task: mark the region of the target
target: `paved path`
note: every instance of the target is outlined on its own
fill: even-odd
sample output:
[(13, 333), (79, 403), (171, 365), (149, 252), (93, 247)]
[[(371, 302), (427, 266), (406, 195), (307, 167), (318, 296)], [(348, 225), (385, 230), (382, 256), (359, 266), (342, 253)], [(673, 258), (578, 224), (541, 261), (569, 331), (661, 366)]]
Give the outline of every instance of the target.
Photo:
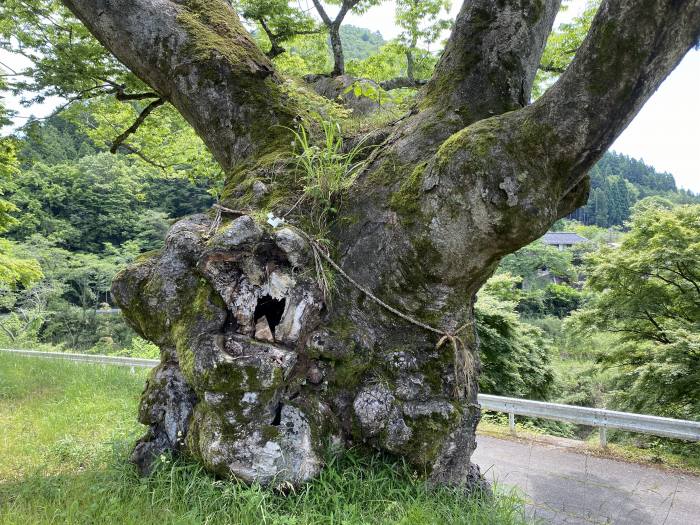
[(700, 525), (700, 477), (661, 470), (653, 467), (586, 455), (560, 443), (521, 442), (478, 435), (478, 446), (473, 458), (489, 479), (503, 485), (514, 485), (524, 492), (530, 502), (527, 514), (546, 523), (565, 524), (677, 525)]

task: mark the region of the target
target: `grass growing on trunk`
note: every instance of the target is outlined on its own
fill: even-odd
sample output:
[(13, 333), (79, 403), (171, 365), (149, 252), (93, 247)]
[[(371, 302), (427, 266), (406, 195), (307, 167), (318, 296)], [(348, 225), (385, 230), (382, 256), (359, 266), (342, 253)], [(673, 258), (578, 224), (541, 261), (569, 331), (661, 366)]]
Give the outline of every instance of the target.
[(127, 460), (132, 440), (142, 429), (134, 420), (145, 371), (130, 375), (129, 369), (18, 357), (0, 353), (0, 425), (3, 430), (0, 453), (0, 524), (54, 523), (89, 524), (278, 524), (516, 524), (523, 523), (521, 502), (513, 495), (499, 495), (493, 499), (467, 498), (453, 490), (430, 490), (408, 465), (379, 456), (362, 456), (349, 452), (329, 461), (319, 478), (286, 497), (265, 489), (210, 477), (198, 464), (164, 458), (153, 477), (140, 479)]
[(358, 160), (366, 147), (364, 138), (351, 148), (345, 148), (340, 126), (337, 122), (329, 121), (317, 115), (314, 127), (301, 125), (298, 130), (290, 129), (295, 139), (296, 161), (296, 169), (303, 187), (302, 200), (308, 200), (310, 207), (308, 218), (315, 237), (325, 237), (329, 224), (338, 213), (341, 205), (342, 194), (349, 189), (366, 163), (364, 159)]

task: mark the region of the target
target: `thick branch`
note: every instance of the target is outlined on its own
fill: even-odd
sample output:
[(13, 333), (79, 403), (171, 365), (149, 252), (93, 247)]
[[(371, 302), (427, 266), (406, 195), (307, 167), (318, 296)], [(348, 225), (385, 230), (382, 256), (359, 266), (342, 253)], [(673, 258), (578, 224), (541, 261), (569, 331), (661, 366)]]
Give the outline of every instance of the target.
[(282, 131), (270, 133), (271, 127), (280, 130), (292, 125), (295, 112), (287, 104), (280, 88), (281, 83), (267, 57), (261, 52), (240, 23), (236, 14), (226, 0), (186, 0), (64, 0), (65, 4), (110, 51), (142, 80), (178, 109), (203, 139), (223, 168), (228, 171), (248, 157), (258, 155), (288, 142)]
[(581, 203), (587, 192), (586, 174), (696, 41), (700, 32), (700, 0), (669, 2), (665, 0), (607, 0), (602, 5), (589, 34), (566, 73), (546, 94), (530, 106), (477, 122), (456, 133), (444, 142), (423, 176), (419, 209), (441, 228), (432, 228), (429, 233), (437, 252), (450, 254), (435, 271), (440, 275), (457, 277), (466, 270), (464, 260), (470, 260), (474, 244), (489, 247), (480, 253), (483, 260), (494, 261), (544, 234), (556, 219), (569, 213)]
[(161, 98), (158, 94), (153, 92), (135, 93), (129, 93), (131, 94), (124, 93), (123, 89), (115, 93), (115, 98), (120, 101), (144, 100), (147, 99), (159, 99)]
[(428, 104), (449, 109), (463, 116), (464, 125), (525, 106), (529, 101), (533, 82), (546, 41), (560, 4), (560, 0), (545, 0), (540, 2), (515, 0), (496, 2), (489, 0), (474, 0), (464, 2), (447, 45), (425, 92), (425, 100)]
[(684, 0), (672, 2), (665, 0), (608, 0), (603, 2), (593, 22), (591, 30), (568, 69), (561, 78), (534, 106), (530, 117), (544, 123), (556, 138), (556, 145), (549, 152), (566, 171), (554, 175), (565, 182), (565, 192), (579, 183), (589, 169), (610, 146), (700, 36), (700, 0)]
[(159, 98), (153, 101), (144, 108), (138, 116), (134, 123), (116, 138), (111, 146), (110, 151), (112, 154), (116, 153), (119, 148), (122, 144), (131, 134), (135, 133), (151, 112), (158, 107), (164, 104), (166, 100)]

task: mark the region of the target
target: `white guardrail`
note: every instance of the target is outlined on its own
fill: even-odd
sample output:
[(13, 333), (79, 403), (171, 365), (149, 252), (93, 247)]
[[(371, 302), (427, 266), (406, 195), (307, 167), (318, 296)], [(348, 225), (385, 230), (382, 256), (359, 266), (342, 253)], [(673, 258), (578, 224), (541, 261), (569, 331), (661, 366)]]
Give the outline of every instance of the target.
[[(478, 400), (483, 410), (508, 413), (510, 430), (515, 431), (515, 415), (542, 418), (578, 424), (600, 428), (600, 440), (603, 447), (607, 446), (607, 429), (618, 429), (633, 432), (693, 441), (700, 441), (700, 422), (592, 408), (484, 394), (479, 394)], [(128, 366), (132, 368), (139, 367), (151, 368), (160, 362), (158, 360), (123, 357), (13, 349), (0, 349), (1, 351), (29, 357), (51, 358), (90, 363)]]
[(508, 413), (511, 431), (514, 431), (514, 416), (518, 415), (548, 419), (596, 427), (600, 428), (600, 436), (601, 446), (607, 446), (607, 429), (618, 429), (633, 432), (674, 438), (692, 441), (700, 441), (700, 422), (600, 409), (506, 397), (484, 394), (480, 394), (479, 399), (482, 409)]
[(159, 360), (112, 356), (96, 355), (71, 353), (55, 352), (49, 352), (19, 349), (0, 349), (0, 351), (28, 357), (50, 358), (89, 363), (128, 366), (133, 368), (138, 367), (152, 368), (159, 363)]

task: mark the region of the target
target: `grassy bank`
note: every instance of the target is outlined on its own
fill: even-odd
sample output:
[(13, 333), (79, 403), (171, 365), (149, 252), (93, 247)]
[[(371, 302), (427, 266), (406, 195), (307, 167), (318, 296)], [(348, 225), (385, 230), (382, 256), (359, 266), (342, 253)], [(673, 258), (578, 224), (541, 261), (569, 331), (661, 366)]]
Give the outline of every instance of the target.
[(130, 444), (143, 429), (134, 420), (145, 371), (131, 374), (128, 369), (19, 357), (0, 353), (0, 492), (0, 524), (64, 523), (213, 524), (221, 523), (298, 525), (303, 524), (523, 524), (521, 501), (514, 496), (501, 494), (492, 500), (468, 498), (452, 490), (431, 491), (411, 469), (401, 463), (376, 456), (365, 458), (351, 452), (329, 461), (320, 478), (287, 496), (229, 481), (215, 480), (194, 464), (165, 458), (155, 475), (147, 480), (138, 478), (127, 461)]

